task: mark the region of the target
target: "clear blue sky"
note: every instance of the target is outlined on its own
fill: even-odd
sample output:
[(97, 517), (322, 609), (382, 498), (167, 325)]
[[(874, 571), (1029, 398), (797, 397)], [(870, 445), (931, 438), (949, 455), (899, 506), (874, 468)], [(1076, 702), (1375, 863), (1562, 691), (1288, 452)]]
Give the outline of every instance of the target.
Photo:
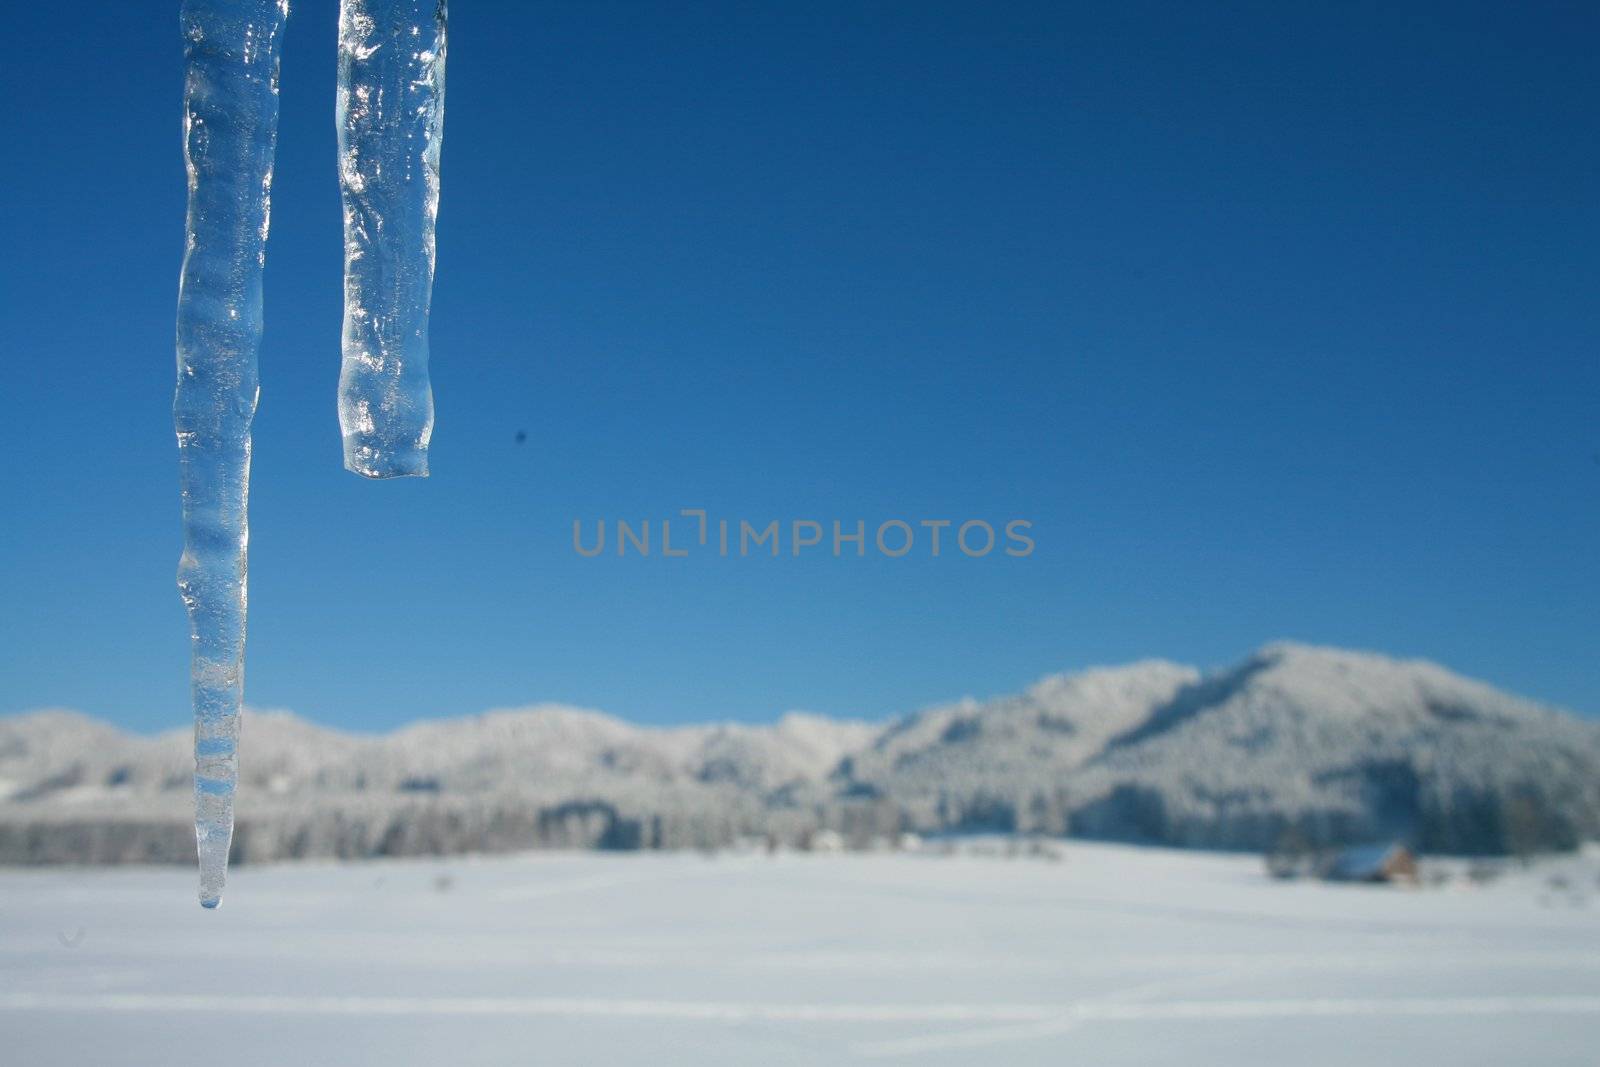
[[(249, 700), (358, 730), (538, 699), (586, 703), (641, 721), (766, 720), (788, 707), (878, 717), (959, 695), (1008, 692), (1049, 671), (1155, 655), (1219, 666), (1276, 637), (1426, 656), (1533, 697), (1600, 713), (1600, 152), (1594, 4), (632, 4), (460, 2), (453, 7), (433, 349), (438, 418), (431, 480), (375, 484), (343, 472), (335, 413), (341, 261), (333, 118), (336, 0), (296, 0), (286, 39), (252, 508)], [(187, 633), (173, 578), (181, 538), (172, 427), (173, 318), (183, 219), (177, 4), (96, 4), (70, 20), (49, 3), (12, 6), (5, 68), (4, 389), (0, 396), (0, 712), (69, 705), (142, 731), (187, 720)], [(1039, 547), (1029, 559), (579, 559), (570, 546), (572, 519), (657, 519), (692, 505), (738, 519), (1030, 518)]]

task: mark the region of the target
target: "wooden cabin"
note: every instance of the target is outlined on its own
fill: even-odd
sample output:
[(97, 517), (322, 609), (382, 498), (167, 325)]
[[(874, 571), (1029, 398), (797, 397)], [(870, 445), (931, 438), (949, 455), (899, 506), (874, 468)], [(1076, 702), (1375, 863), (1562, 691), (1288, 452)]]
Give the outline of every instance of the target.
[(1333, 854), (1323, 871), (1323, 877), (1331, 881), (1372, 883), (1400, 883), (1415, 884), (1418, 880), (1418, 866), (1416, 857), (1410, 849), (1399, 843), (1355, 846), (1341, 850)]

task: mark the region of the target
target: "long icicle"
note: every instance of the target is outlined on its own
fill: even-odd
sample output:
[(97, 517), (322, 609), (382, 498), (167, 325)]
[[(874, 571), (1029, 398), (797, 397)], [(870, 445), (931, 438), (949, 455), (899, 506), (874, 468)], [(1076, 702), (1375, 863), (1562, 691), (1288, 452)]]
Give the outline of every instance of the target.
[(370, 478), (426, 476), (434, 414), (428, 371), (428, 322), (435, 263), (435, 237), (444, 105), (447, 13), (445, 0), (341, 0), (336, 107), (340, 181), (344, 207), (345, 293), (342, 365), (338, 396), (346, 468)]
[(262, 331), (262, 287), (277, 120), (280, 47), (288, 0), (182, 0), (181, 25), (185, 43), (184, 146), (188, 178), (186, 240), (177, 311), (177, 383), (174, 412), (179, 449), (185, 543), (177, 578), (191, 626), (191, 686), (195, 717), (195, 793), (201, 905), (212, 909), (221, 902), (232, 835), (243, 674), (247, 593), (248, 492), (252, 420), (258, 397), (257, 357)]

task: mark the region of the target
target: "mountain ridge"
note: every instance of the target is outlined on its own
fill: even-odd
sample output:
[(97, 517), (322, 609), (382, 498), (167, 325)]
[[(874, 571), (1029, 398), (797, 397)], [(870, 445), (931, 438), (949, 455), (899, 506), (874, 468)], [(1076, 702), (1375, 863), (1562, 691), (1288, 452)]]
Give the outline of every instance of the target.
[[(905, 832), (996, 830), (1221, 848), (1264, 848), (1287, 832), (1329, 843), (1397, 836), (1438, 851), (1501, 852), (1572, 845), (1600, 833), (1600, 726), (1420, 660), (1276, 641), (1230, 667), (1209, 673), (1161, 659), (1047, 675), (1017, 694), (939, 704), (879, 724), (792, 711), (769, 724), (713, 723), (649, 728), (595, 710), (548, 702), (412, 723), (383, 734), (348, 734), (281, 711), (247, 709), (243, 730), (238, 849), (241, 859), (489, 850), (546, 846), (711, 847), (748, 834), (795, 841), (824, 828), (864, 841)], [(186, 822), (191, 772), (187, 730), (141, 737), (64, 708), (0, 717), (0, 862), (175, 860), (193, 849)]]

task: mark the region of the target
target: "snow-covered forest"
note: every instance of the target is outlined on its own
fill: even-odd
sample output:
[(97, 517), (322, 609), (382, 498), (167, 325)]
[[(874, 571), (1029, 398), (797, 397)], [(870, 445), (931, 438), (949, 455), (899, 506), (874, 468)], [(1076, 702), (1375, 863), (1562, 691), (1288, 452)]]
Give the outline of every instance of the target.
[[(793, 846), (826, 829), (848, 845), (871, 846), (906, 832), (1009, 832), (1233, 849), (1267, 850), (1288, 831), (1316, 845), (1394, 838), (1427, 853), (1498, 854), (1568, 849), (1600, 833), (1600, 725), (1495, 690), (1428, 663), (1280, 643), (1215, 674), (1159, 661), (1047, 677), (1020, 694), (983, 701), (967, 699), (877, 724), (790, 713), (769, 726), (709, 725), (650, 730), (592, 711), (546, 705), (426, 722), (386, 735), (341, 734), (278, 711), (247, 714), (235, 856), (238, 861), (513, 851), (531, 848), (717, 848), (747, 837)], [(193, 856), (187, 731), (140, 738), (71, 712), (43, 711), (0, 721), (0, 862), (189, 862)]]

